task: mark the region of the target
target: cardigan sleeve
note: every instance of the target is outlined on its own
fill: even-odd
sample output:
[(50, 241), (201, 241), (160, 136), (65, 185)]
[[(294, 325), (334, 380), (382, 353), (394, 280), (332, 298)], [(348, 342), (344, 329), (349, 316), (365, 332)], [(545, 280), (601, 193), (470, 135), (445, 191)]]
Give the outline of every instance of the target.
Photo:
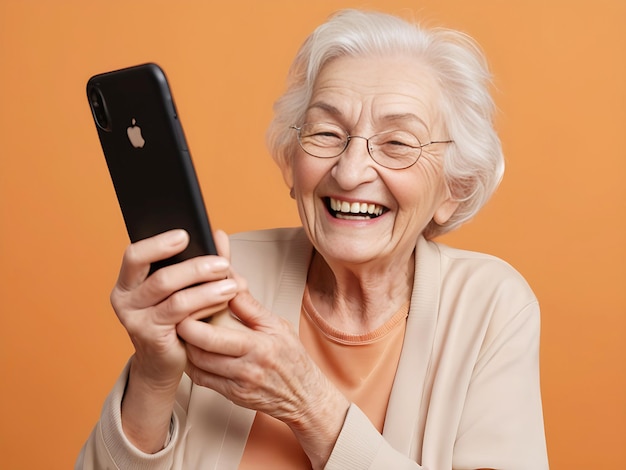
[(377, 430), (363, 412), (353, 403), (349, 409), (341, 432), (324, 470), (360, 470), (364, 469), (375, 470), (416, 470), (420, 469), (428, 470), (406, 456), (396, 451), (391, 446)]
[[(147, 454), (137, 449), (126, 437), (122, 429), (121, 416), (121, 404), (129, 373), (129, 362), (124, 369), (104, 403), (99, 421), (81, 450), (75, 465), (75, 470), (121, 469), (129, 468), (143, 470), (172, 469), (174, 460), (174, 450), (178, 443), (181, 430), (185, 420), (185, 412), (177, 401), (172, 418), (170, 435), (166, 446), (160, 452), (153, 454)], [(183, 380), (179, 389), (186, 388)]]

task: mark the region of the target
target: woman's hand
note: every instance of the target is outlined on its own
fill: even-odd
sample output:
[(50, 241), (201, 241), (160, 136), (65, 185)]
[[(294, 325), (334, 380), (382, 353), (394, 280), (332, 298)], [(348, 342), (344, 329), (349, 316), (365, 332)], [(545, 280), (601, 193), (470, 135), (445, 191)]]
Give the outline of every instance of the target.
[[(130, 374), (122, 406), (122, 424), (127, 437), (139, 448), (147, 452), (154, 452), (161, 449), (168, 431), (177, 387), (187, 362), (185, 347), (177, 335), (176, 324), (192, 315), (206, 316), (224, 309), (237, 290), (237, 282), (231, 279), (226, 279), (230, 271), (228, 258), (209, 256), (193, 258), (180, 263), (162, 268), (148, 276), (151, 263), (170, 257), (182, 251), (188, 245), (188, 235), (183, 230), (175, 230), (131, 244), (125, 252), (118, 280), (111, 294), (111, 303), (121, 323), (127, 331), (136, 351), (131, 361)], [(223, 245), (226, 234), (216, 232), (216, 241)]]
[(111, 302), (120, 321), (127, 331), (135, 348), (134, 365), (141, 369), (146, 379), (153, 381), (156, 386), (167, 385), (173, 382), (178, 384), (186, 363), (185, 349), (176, 332), (176, 325), (189, 315), (206, 316), (225, 308), (237, 289), (236, 281), (227, 278), (229, 271), (228, 258), (212, 256), (198, 257), (160, 269), (148, 277), (150, 264), (181, 252), (188, 245), (188, 235), (183, 230), (174, 230), (130, 245), (125, 252), (118, 280), (111, 294)]
[(292, 326), (285, 320), (271, 313), (256, 301), (245, 289), (239, 292), (230, 302), (230, 309), (247, 328), (233, 329), (187, 319), (178, 324), (177, 332), (186, 343), (189, 362), (187, 372), (195, 383), (215, 390), (239, 405), (268, 414), (286, 423), (293, 431), (315, 468), (321, 468), (326, 463), (342, 427), (349, 404), (348, 400), (338, 391), (322, 373), (307, 353)]

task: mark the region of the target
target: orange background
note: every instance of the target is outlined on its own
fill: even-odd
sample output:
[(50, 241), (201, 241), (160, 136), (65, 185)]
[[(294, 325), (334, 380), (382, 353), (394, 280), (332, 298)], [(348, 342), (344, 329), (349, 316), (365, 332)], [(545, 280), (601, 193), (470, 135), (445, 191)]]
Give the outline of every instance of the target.
[(430, 23), (465, 30), (482, 44), (493, 67), (499, 127), (508, 163), (507, 174), (496, 196), (473, 222), (444, 239), (448, 243), (497, 255), (517, 266), (534, 288), (542, 304), (543, 321), (541, 366), (547, 438), (552, 469), (623, 469), (626, 461), (626, 138), (626, 3), (622, 0), (533, 0), (518, 2), (491, 0), (262, 1), (242, 0), (197, 2), (0, 0), (0, 373), (0, 467), (8, 469), (69, 468), (96, 421), (103, 400), (132, 350), (107, 301), (127, 238), (84, 94), (85, 81), (95, 73), (147, 61), (157, 61), (168, 72), (214, 226), (230, 232), (298, 223), (295, 207), (264, 147), (264, 134), (273, 101), (283, 89), (288, 64), (305, 36), (331, 12), (342, 7), (363, 7), (416, 16)]

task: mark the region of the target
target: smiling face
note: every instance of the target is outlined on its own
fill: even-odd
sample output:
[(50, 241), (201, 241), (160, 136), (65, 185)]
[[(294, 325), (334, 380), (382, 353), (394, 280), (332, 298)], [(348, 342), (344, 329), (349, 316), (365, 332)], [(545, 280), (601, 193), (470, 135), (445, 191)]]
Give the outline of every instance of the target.
[[(439, 223), (445, 222), (458, 206), (451, 198), (442, 173), (444, 144), (433, 144), (425, 147), (417, 163), (407, 169), (395, 170), (380, 166), (369, 156), (365, 139), (356, 138), (351, 140), (345, 152), (338, 157), (322, 159), (307, 154), (299, 148), (288, 167), (284, 169), (284, 178), (293, 188), (303, 226), (316, 249), (328, 262), (355, 265), (366, 263), (393, 263), (410, 258), (417, 238), (433, 217)], [(344, 57), (335, 59), (324, 66), (314, 84), (312, 96), (304, 118), (304, 123), (330, 123), (345, 129), (350, 135), (367, 137), (391, 130), (409, 131), (423, 143), (446, 139), (437, 109), (439, 91), (429, 70), (414, 59), (398, 56), (385, 58), (361, 57)]]

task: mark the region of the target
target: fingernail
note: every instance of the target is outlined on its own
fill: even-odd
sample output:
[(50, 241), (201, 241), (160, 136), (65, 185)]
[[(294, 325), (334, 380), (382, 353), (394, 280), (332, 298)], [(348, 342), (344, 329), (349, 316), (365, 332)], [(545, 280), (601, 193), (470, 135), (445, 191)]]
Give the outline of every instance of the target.
[(236, 292), (237, 288), (237, 284), (234, 280), (230, 279), (227, 279), (220, 281), (220, 294), (225, 295), (231, 294)]
[(167, 241), (171, 244), (177, 244), (182, 242), (186, 240), (187, 236), (187, 234), (185, 230), (180, 229), (176, 229), (167, 233)]
[(223, 258), (218, 257), (213, 260), (213, 271), (219, 271), (227, 269), (229, 266), (229, 261), (224, 258)]

